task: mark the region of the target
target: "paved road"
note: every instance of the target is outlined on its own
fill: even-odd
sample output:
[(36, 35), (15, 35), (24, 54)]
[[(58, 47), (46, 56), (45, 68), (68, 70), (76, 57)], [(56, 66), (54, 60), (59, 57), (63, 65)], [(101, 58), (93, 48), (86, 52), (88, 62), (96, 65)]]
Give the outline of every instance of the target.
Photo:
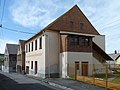
[(32, 79), (27, 77), (23, 75), (13, 73), (9, 74), (10, 73), (4, 73), (0, 72), (0, 90), (57, 90), (55, 89), (59, 90), (61, 90), (54, 87), (50, 86), (49, 85), (44, 83), (37, 80)]

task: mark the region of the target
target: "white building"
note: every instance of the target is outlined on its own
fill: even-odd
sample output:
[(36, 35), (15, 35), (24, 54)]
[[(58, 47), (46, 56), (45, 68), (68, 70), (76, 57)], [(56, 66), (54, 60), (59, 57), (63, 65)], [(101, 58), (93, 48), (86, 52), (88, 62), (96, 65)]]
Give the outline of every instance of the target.
[(75, 64), (77, 64), (80, 76), (81, 75), (92, 75), (92, 64), (98, 64), (100, 65), (95, 68), (99, 68), (104, 67), (102, 63), (106, 63), (106, 60), (110, 60), (111, 59), (105, 52), (105, 37), (104, 35), (100, 35), (97, 31), (88, 20), (76, 4), (75, 6), (56, 20), (50, 24), (40, 32), (35, 35), (26, 41), (25, 45), (26, 51), (26, 73), (30, 75), (36, 76), (44, 78), (49, 77), (63, 77), (74, 76), (75, 72)]

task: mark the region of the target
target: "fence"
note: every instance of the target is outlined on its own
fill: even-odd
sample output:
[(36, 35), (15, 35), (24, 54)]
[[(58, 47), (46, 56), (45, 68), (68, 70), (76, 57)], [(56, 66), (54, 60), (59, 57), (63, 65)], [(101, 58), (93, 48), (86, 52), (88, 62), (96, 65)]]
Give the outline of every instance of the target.
[[(73, 67), (69, 67), (69, 72), (68, 72), (70, 77), (80, 81), (96, 85), (104, 87), (113, 89), (114, 90), (120, 90), (120, 65), (118, 64), (90, 64), (86, 63), (78, 64), (80, 63), (75, 63), (74, 68)], [(73, 75), (72, 75), (73, 68), (75, 71)], [(71, 69), (72, 71), (70, 71)]]

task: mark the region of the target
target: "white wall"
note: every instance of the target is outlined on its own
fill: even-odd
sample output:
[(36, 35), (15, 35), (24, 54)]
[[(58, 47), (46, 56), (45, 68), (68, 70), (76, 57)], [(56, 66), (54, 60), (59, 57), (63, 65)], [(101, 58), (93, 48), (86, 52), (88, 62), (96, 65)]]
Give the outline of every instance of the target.
[(116, 60), (116, 64), (120, 64), (120, 57)]
[(93, 38), (93, 42), (95, 42), (104, 52), (105, 50), (105, 36), (103, 35), (95, 35)]
[[(31, 44), (33, 40), (34, 44), (34, 49), (32, 52), (30, 49), (31, 52), (26, 53), (26, 66), (29, 66), (29, 70), (30, 70), (29, 74), (42, 77), (43, 78), (47, 77), (46, 76), (46, 75), (59, 73), (59, 47), (60, 49), (59, 44), (59, 34), (58, 32), (54, 32), (50, 31), (52, 32), (46, 31), (48, 32), (44, 32), (43, 36), (42, 34), (42, 49), (35, 50), (35, 41), (37, 38), (38, 42), (37, 41), (38, 45), (36, 46), (39, 46), (39, 39), (41, 36), (39, 36), (27, 43), (26, 45), (28, 45), (27, 47), (29, 47), (29, 42)], [(34, 69), (35, 61), (39, 62), (38, 63), (38, 74), (36, 75), (34, 74), (35, 70)], [(33, 69), (31, 69), (31, 61), (33, 61)], [(29, 64), (28, 62), (29, 60)], [(28, 50), (29, 52), (29, 49)]]
[[(63, 72), (61, 74), (63, 78), (64, 78), (70, 75), (70, 76), (74, 76), (75, 72), (75, 61), (78, 61), (79, 63), (79, 73), (77, 74), (81, 75), (82, 71), (81, 73), (82, 70), (80, 69), (82, 69), (81, 64), (83, 62), (88, 62), (89, 66), (88, 64), (88, 75), (92, 75), (92, 65), (91, 65), (93, 62), (93, 58), (92, 53), (82, 52), (62, 52), (64, 53), (60, 53), (60, 60), (62, 64), (61, 67), (61, 71), (59, 72)], [(66, 57), (67, 55), (67, 59)]]
[[(40, 77), (45, 78), (45, 67), (44, 69), (45, 65), (45, 36), (41, 35), (39, 36), (27, 43), (25, 44), (28, 45), (29, 45), (29, 42), (31, 45), (32, 41), (34, 42), (33, 45), (33, 51), (31, 51), (27, 53), (26, 54), (26, 62), (25, 60), (26, 66), (29, 66), (29, 74), (32, 75), (39, 76)], [(39, 38), (42, 37), (42, 49), (39, 49)], [(35, 75), (35, 61), (37, 61), (37, 74)], [(35, 50), (35, 41), (37, 38), (37, 50)], [(33, 69), (31, 69), (31, 61), (33, 61)]]
[(59, 53), (60, 51), (59, 52), (60, 48), (59, 44), (60, 46), (59, 33), (57, 32), (48, 31), (46, 32), (45, 33), (46, 38), (45, 42), (46, 40), (45, 45), (46, 45), (45, 48), (46, 48), (45, 51), (46, 52), (45, 55), (45, 59), (46, 63), (45, 61), (46, 65), (45, 63), (46, 69), (46, 73), (49, 77), (50, 73), (53, 74), (58, 74), (59, 72)]

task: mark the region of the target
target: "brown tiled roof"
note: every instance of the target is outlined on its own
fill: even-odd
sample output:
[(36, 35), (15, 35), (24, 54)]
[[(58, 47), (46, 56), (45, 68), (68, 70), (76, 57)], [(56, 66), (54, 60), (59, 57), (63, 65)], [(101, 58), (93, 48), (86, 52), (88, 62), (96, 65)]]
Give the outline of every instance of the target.
[[(97, 32), (97, 30), (93, 27), (93, 25), (89, 22), (89, 20), (86, 18), (86, 16), (83, 14), (83, 12), (80, 10), (80, 8), (76, 5), (71, 8), (71, 9), (51, 23), (46, 27), (44, 29), (37, 33), (38, 33), (26, 41), (26, 43), (32, 39), (43, 33), (44, 30), (45, 31), (46, 29), (49, 29), (49, 30), (54, 30), (54, 31), (66, 31), (66, 29), (65, 28), (63, 28), (64, 26), (63, 24), (62, 27), (59, 27), (59, 23), (58, 22), (62, 23), (62, 21), (60, 22), (61, 19), (63, 19), (65, 15), (66, 15), (72, 11), (77, 10), (78, 12), (81, 13), (81, 15), (84, 17), (84, 19), (86, 20), (86, 22), (88, 22), (90, 27), (87, 28), (90, 29), (91, 28), (91, 30), (88, 30), (88, 35), (89, 33), (91, 34), (91, 32), (93, 32), (93, 34), (96, 34), (96, 35), (101, 35)], [(83, 33), (85, 33), (85, 30), (82, 30)], [(71, 32), (75, 32), (71, 30)], [(74, 14), (73, 12), (72, 14)], [(80, 31), (78, 30), (78, 32)], [(79, 16), (81, 18), (81, 17)], [(70, 18), (69, 18), (70, 19)], [(67, 20), (68, 20), (68, 19)], [(68, 29), (69, 30), (69, 29)], [(92, 31), (91, 31), (92, 30)], [(70, 31), (69, 32), (70, 32)]]
[(93, 49), (94, 49), (107, 60), (112, 61), (114, 60), (106, 53), (96, 44), (93, 42)]

